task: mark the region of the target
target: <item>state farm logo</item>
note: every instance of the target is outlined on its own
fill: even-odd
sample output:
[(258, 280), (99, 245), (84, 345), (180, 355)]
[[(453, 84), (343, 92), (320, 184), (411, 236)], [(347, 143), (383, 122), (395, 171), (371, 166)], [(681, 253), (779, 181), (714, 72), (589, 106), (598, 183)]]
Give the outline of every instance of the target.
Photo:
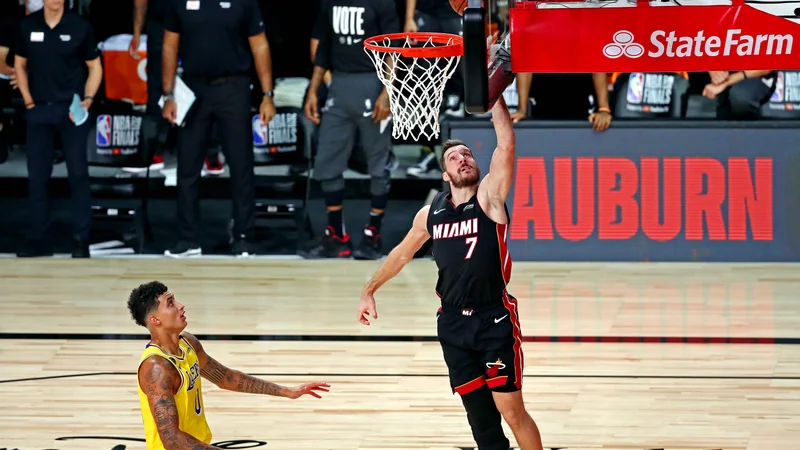
[[(706, 35), (703, 29), (692, 35), (682, 35), (677, 31), (655, 30), (651, 32), (649, 41), (650, 47), (647, 56), (654, 58), (666, 57), (671, 58), (702, 57), (733, 56), (741, 57), (748, 56), (755, 56), (788, 55), (793, 53), (793, 36), (789, 34), (761, 34), (753, 35), (743, 34), (741, 29), (728, 29), (724, 36)], [(619, 30), (613, 36), (613, 42), (605, 45), (602, 52), (608, 59), (616, 59), (624, 56), (634, 59), (645, 55), (645, 48), (640, 44), (634, 42), (634, 34), (627, 30)]]
[(629, 31), (625, 30), (620, 30), (613, 35), (613, 42), (604, 46), (603, 51), (606, 57), (613, 59), (619, 58), (624, 55), (630, 58), (640, 58), (644, 53), (644, 48), (642, 45), (633, 42), (634, 38), (633, 34)]

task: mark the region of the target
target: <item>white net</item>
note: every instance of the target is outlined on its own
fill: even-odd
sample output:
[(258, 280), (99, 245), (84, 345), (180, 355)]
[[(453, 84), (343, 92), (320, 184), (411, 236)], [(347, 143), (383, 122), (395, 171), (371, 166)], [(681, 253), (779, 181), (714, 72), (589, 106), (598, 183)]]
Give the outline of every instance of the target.
[(365, 46), (365, 50), (375, 65), (377, 74), (387, 91), (390, 101), (390, 108), (393, 124), (393, 138), (398, 139), (412, 139), (416, 141), (425, 136), (430, 139), (437, 138), (440, 132), (439, 119), (445, 86), (454, 73), (461, 56), (403, 56), (403, 49), (421, 49), (433, 47), (461, 45), (460, 37), (453, 36), (445, 41), (428, 37), (424, 42), (417, 40), (412, 36), (406, 36), (400, 40), (387, 37), (372, 39), (368, 44), (381, 48), (379, 50)]

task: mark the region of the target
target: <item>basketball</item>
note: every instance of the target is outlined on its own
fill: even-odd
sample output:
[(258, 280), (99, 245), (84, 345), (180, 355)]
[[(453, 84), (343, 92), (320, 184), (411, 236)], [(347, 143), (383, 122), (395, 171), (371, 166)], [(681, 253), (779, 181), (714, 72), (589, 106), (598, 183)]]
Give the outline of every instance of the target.
[(468, 4), (468, 0), (449, 0), (451, 6), (459, 15), (463, 15), (463, 13)]

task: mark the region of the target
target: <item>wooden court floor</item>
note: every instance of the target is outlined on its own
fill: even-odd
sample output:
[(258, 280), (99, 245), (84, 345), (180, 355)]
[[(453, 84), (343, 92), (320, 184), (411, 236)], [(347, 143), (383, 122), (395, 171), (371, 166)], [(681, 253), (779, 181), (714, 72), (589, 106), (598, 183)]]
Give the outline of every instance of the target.
[[(322, 399), (289, 400), (222, 391), (206, 381), (204, 388), (207, 414), (216, 442), (225, 448), (298, 449), (454, 449), (474, 446), (459, 398), (450, 393), (444, 364), (435, 336), (435, 263), (415, 260), (377, 294), (379, 318), (370, 328), (356, 323), (356, 309), (362, 287), (378, 266), (376, 262), (218, 259), (182, 260), (178, 259), (0, 260), (0, 449), (119, 450), (144, 448), (134, 372), (146, 339), (127, 314), (126, 301), (130, 289), (153, 278), (165, 282), (185, 305), (190, 331), (204, 339), (206, 351), (227, 365), (286, 385), (321, 379), (332, 384), (331, 392)], [(528, 410), (540, 426), (546, 448), (570, 449), (767, 450), (800, 449), (800, 266), (789, 264), (689, 264), (515, 263), (510, 290), (519, 300), (526, 366), (523, 392)]]

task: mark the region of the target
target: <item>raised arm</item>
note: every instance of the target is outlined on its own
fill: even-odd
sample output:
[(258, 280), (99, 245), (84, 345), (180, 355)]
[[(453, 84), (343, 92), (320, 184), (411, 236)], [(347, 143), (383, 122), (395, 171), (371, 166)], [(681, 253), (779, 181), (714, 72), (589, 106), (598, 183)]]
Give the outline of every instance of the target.
[(295, 399), (306, 394), (321, 398), (317, 391), (327, 392), (330, 385), (326, 383), (314, 382), (295, 387), (286, 387), (248, 375), (240, 371), (228, 368), (206, 353), (198, 339), (192, 335), (184, 332), (183, 335), (194, 349), (197, 354), (202, 377), (210, 381), (222, 389), (237, 392), (275, 396)]
[(415, 254), (430, 237), (427, 228), (427, 219), (430, 207), (426, 205), (418, 211), (414, 219), (413, 224), (403, 241), (390, 252), (373, 277), (364, 287), (358, 312), (358, 320), (365, 325), (371, 325), (366, 316), (368, 312), (374, 319), (378, 318), (374, 297), (374, 293), (384, 284), (397, 275), (404, 266), (413, 259)]
[(492, 115), (497, 141), (497, 146), (492, 155), (489, 171), (479, 186), (478, 195), (479, 202), (493, 220), (503, 223), (504, 222), (494, 217), (499, 214), (505, 215), (504, 205), (513, 180), (513, 176), (515, 160), (515, 136), (511, 119), (504, 98), (501, 96), (492, 108)]
[(166, 450), (199, 450), (206, 449), (219, 450), (219, 447), (206, 444), (179, 429), (179, 415), (175, 404), (174, 397), (181, 385), (181, 378), (174, 366), (161, 357), (153, 356), (144, 361), (139, 368), (138, 377), (140, 387), (147, 397), (151, 412), (155, 422), (161, 440)]

